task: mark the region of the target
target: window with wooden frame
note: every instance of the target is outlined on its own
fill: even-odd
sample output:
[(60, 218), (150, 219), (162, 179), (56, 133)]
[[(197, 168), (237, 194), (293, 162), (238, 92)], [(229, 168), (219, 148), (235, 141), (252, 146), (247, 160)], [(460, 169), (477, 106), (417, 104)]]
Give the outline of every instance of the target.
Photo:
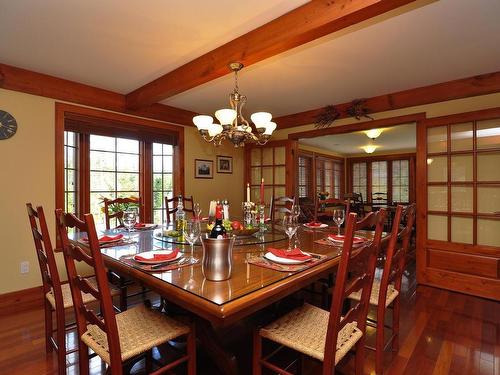
[(351, 174), (352, 178), (351, 185), (352, 188), (350, 190), (354, 193), (362, 194), (361, 195), (364, 201), (367, 201), (367, 190), (368, 192), (367, 186), (368, 182), (367, 181), (367, 162), (355, 162), (357, 163), (352, 163), (351, 168)]
[(329, 198), (342, 198), (344, 194), (344, 159), (324, 155), (313, 152), (301, 151), (298, 156), (297, 190), (301, 199), (307, 197), (311, 199), (315, 199), (315, 194), (319, 192), (329, 192)]
[(396, 202), (405, 204), (415, 202), (415, 188), (414, 184), (415, 164), (415, 154), (398, 154), (396, 155), (348, 158), (347, 162), (349, 174), (349, 191), (356, 193), (361, 193), (365, 202), (369, 202), (392, 203)]
[(56, 206), (77, 214), (92, 213), (97, 225), (104, 225), (104, 215), (102, 209), (102, 198), (111, 198), (133, 196), (141, 196), (140, 219), (144, 221), (159, 223), (163, 221), (163, 196), (183, 192), (183, 168), (177, 168), (183, 163), (182, 146), (183, 129), (179, 127), (112, 113), (57, 103), (56, 108)]
[(298, 198), (312, 197), (313, 195), (312, 167), (313, 161), (313, 157), (309, 155), (299, 154), (298, 159), (298, 169), (297, 188)]
[(315, 192), (329, 192), (329, 198), (333, 198), (342, 199), (344, 189), (343, 182), (343, 171), (344, 161), (341, 159), (330, 157), (320, 156), (315, 158), (316, 180)]

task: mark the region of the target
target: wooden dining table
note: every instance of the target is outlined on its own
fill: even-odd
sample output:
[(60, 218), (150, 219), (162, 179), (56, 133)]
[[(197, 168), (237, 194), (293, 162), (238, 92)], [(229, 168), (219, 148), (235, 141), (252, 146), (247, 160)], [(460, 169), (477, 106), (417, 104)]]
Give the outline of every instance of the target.
[[(209, 281), (203, 275), (201, 261), (203, 255), (202, 246), (197, 243), (192, 254), (190, 246), (177, 239), (161, 236), (167, 228), (135, 231), (125, 235), (128, 243), (101, 249), (106, 267), (133, 280), (157, 293), (167, 301), (175, 304), (206, 323), (214, 331), (209, 333), (204, 329), (210, 345), (218, 346), (213, 333), (221, 327), (228, 327), (248, 317), (262, 309), (292, 294), (335, 271), (340, 259), (341, 247), (320, 244), (315, 241), (325, 238), (330, 233), (336, 232), (335, 228), (315, 229), (300, 228), (296, 234), (302, 250), (326, 257), (308, 268), (298, 272), (289, 272), (267, 268), (248, 263), (250, 258), (263, 256), (269, 247), (284, 248), (288, 247), (288, 239), (279, 228), (273, 227), (263, 236), (258, 236), (248, 239), (237, 240), (233, 250), (233, 265), (230, 279), (223, 281)], [(129, 258), (135, 254), (153, 250), (178, 248), (185, 256), (201, 260), (195, 264), (177, 268), (164, 272), (146, 272), (140, 264), (134, 265)], [(233, 358), (229, 355), (227, 364), (223, 364), (225, 352), (222, 348), (212, 347), (211, 351), (221, 366), (222, 373), (238, 374)], [(71, 239), (84, 247), (79, 239), (86, 234), (73, 233)], [(110, 235), (124, 232), (119, 229), (101, 232)], [(359, 233), (364, 237), (371, 238), (372, 232)]]

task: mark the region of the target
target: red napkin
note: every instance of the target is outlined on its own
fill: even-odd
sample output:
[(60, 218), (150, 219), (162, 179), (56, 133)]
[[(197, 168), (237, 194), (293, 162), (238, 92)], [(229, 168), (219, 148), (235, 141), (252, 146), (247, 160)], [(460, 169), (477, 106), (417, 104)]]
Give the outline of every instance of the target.
[[(345, 236), (343, 235), (334, 235), (330, 234), (329, 236), (328, 234), (328, 239), (335, 241), (343, 241), (345, 240)], [(354, 244), (358, 244), (362, 243), (366, 241), (366, 239), (361, 237), (355, 237), (357, 236), (353, 237), (353, 242)]]
[(314, 222), (310, 222), (306, 224), (307, 226), (314, 227), (318, 227), (322, 226), (322, 223), (320, 222), (316, 222), (312, 221)]
[[(123, 238), (123, 234), (119, 234), (115, 236), (111, 236), (105, 235), (99, 238), (98, 239), (99, 242), (108, 242), (115, 241), (119, 240)], [(89, 241), (88, 238), (83, 238), (80, 240), (87, 242)]]
[(153, 258), (147, 257), (143, 257), (139, 255), (135, 255), (134, 258), (135, 260), (146, 261), (167, 261), (175, 259), (178, 255), (179, 249), (175, 248), (171, 253), (165, 254), (154, 254)]
[(134, 228), (142, 228), (146, 227), (146, 224), (144, 223), (136, 223), (134, 226)]
[(296, 248), (289, 251), (285, 249), (280, 249), (270, 248), (267, 250), (277, 257), (290, 259), (304, 261), (312, 258), (312, 256), (307, 254), (304, 254), (300, 249)]

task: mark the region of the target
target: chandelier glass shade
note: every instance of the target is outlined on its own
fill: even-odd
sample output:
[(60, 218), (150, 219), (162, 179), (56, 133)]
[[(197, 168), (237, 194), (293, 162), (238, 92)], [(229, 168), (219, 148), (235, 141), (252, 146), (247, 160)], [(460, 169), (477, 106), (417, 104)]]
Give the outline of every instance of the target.
[(379, 137), (382, 132), (383, 132), (383, 129), (371, 129), (366, 131), (365, 130), (365, 134), (370, 138), (374, 140)]
[(244, 146), (245, 144), (250, 142), (264, 145), (270, 138), (277, 125), (271, 121), (272, 115), (267, 112), (257, 112), (252, 114), (251, 117), (254, 127), (247, 121), (243, 115), (242, 111), (247, 99), (245, 95), (239, 93), (238, 80), (238, 73), (244, 66), (240, 63), (231, 63), (229, 66), (235, 75), (235, 86), (233, 91), (229, 96), (229, 100), (231, 108), (220, 109), (215, 112), (215, 116), (219, 123), (215, 123), (212, 116), (204, 115), (200, 115), (193, 117), (193, 121), (203, 139), (208, 142), (218, 146), (225, 140), (230, 141), (236, 147)]

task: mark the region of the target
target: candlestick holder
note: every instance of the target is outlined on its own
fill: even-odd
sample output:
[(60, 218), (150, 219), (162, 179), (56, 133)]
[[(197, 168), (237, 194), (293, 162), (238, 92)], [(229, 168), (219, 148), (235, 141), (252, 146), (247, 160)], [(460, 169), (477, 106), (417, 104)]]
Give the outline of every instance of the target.
[(261, 204), (258, 206), (259, 226), (259, 230), (260, 234), (263, 234), (267, 229), (267, 227), (265, 223), (265, 204)]
[(253, 222), (253, 213), (255, 204), (253, 202), (247, 201), (248, 202), (243, 202), (242, 206), (243, 210), (243, 214), (244, 224), (245, 228), (251, 227), (254, 223)]

